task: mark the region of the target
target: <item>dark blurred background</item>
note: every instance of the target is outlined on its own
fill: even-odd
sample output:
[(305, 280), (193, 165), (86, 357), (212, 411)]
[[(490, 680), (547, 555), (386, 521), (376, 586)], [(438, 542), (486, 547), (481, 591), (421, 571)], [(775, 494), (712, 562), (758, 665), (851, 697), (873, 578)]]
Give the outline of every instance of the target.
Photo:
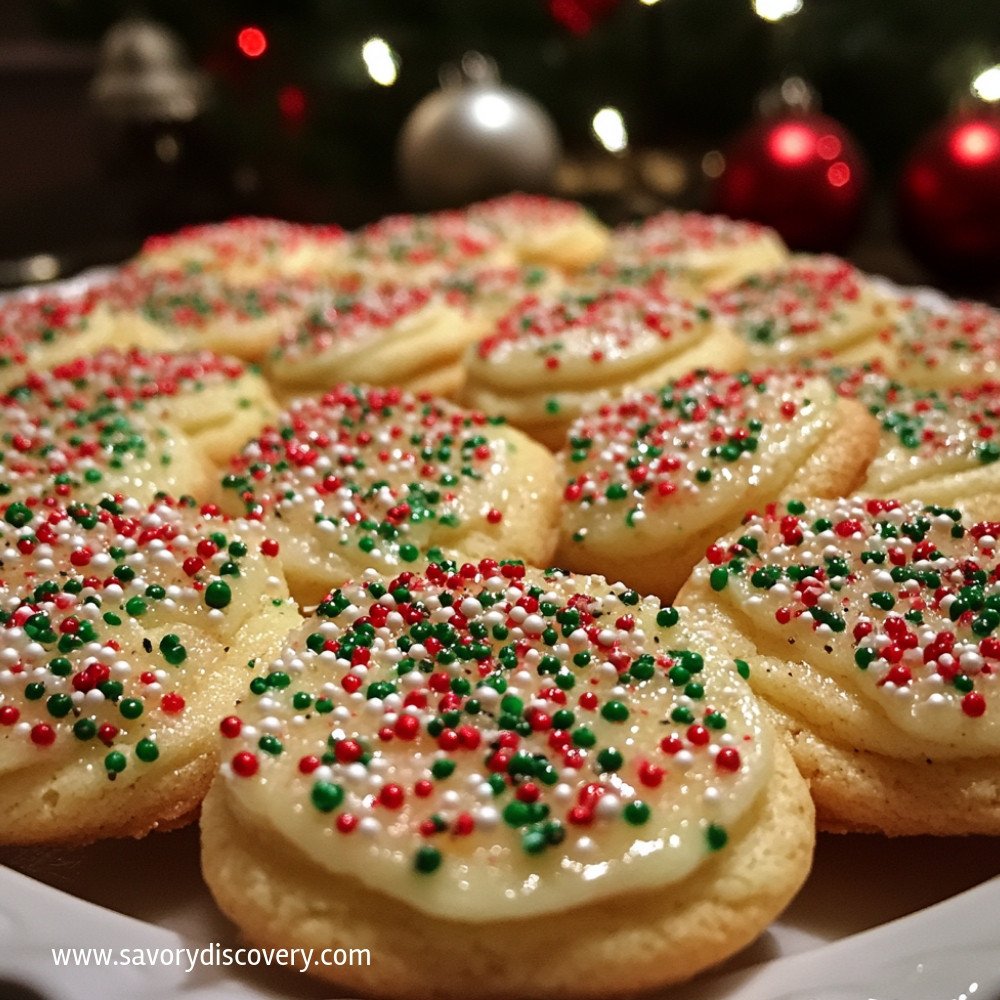
[[(904, 281), (928, 281), (993, 298), (1000, 283), (1000, 68), (1000, 5), (993, 0), (363, 0), (4, 0), (0, 44), (0, 130), (6, 147), (0, 168), (0, 258), (55, 254), (58, 261), (35, 266), (37, 273), (126, 257), (147, 233), (242, 212), (355, 226), (386, 213), (460, 201), (466, 191), (447, 167), (417, 177), (420, 155), (447, 164), (483, 152), (460, 87), (438, 93), (438, 115), (457, 111), (466, 133), (439, 131), (425, 120), (401, 153), (398, 135), (424, 97), (438, 90), (442, 67), (474, 49), (493, 58), (508, 90), (477, 77), (504, 115), (504, 156), (525, 168), (526, 184), (585, 201), (612, 223), (668, 206), (733, 209), (767, 219), (779, 209), (796, 215), (803, 247), (846, 251), (865, 266)], [(546, 117), (562, 139), (559, 158), (530, 125)], [(769, 93), (791, 74), (808, 82)], [(775, 207), (794, 187), (798, 202)]]

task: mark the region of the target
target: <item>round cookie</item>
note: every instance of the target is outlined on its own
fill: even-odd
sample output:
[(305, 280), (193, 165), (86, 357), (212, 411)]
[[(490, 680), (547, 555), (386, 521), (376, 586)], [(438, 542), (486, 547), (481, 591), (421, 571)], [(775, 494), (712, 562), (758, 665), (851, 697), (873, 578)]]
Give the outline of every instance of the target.
[(209, 350), (253, 362), (260, 361), (274, 347), (283, 331), (302, 316), (314, 293), (312, 286), (284, 281), (273, 281), (250, 286), (226, 283), (213, 276), (204, 276), (177, 271), (146, 274), (134, 268), (122, 270), (109, 287), (106, 295), (108, 308), (114, 313), (117, 329), (126, 331), (129, 343), (151, 340), (172, 350)]
[(161, 332), (148, 328), (134, 329), (121, 327), (105, 303), (111, 283), (104, 282), (79, 295), (66, 297), (49, 293), (27, 296), (15, 296), (0, 303), (0, 393), (26, 380), (31, 372), (45, 369), (109, 347), (127, 348), (134, 346), (154, 349), (166, 347), (169, 341)]
[(555, 458), (550, 453), (502, 421), (435, 399), (398, 390), (338, 386), (321, 398), (295, 401), (281, 419), (246, 446), (223, 481), (227, 508), (262, 521), (283, 547), (285, 568), (293, 594), (304, 603), (315, 603), (331, 588), (373, 566), (388, 573), (442, 554), (476, 558), (492, 550), (546, 565), (555, 549), (559, 500)]
[(567, 271), (576, 271), (595, 263), (607, 253), (610, 243), (609, 231), (580, 204), (539, 195), (514, 193), (470, 205), (465, 211), (469, 218), (495, 228), (510, 246), (520, 263), (544, 265)]
[(444, 291), (408, 286), (379, 286), (348, 294), (317, 296), (303, 320), (286, 332), (267, 360), (268, 376), (285, 398), (306, 394), (319, 394), (343, 380), (395, 386), (445, 395), (456, 393), (464, 378), (461, 360), (466, 348), (486, 333), (489, 327), (486, 317), (473, 317), (460, 301), (454, 302)]
[(578, 572), (594, 572), (672, 600), (710, 543), (739, 522), (749, 509), (759, 509), (783, 495), (843, 496), (862, 481), (878, 443), (878, 426), (859, 403), (839, 398), (822, 377), (793, 373), (729, 374), (699, 370), (656, 390), (632, 394), (585, 414), (572, 424), (562, 457), (566, 483), (557, 564)]
[(989, 383), (965, 390), (939, 391), (909, 388), (881, 373), (877, 367), (852, 370), (832, 370), (830, 374), (839, 393), (862, 403), (879, 422), (881, 429), (879, 449), (857, 491), (865, 496), (891, 496), (901, 500), (915, 499), (940, 505), (958, 506), (988, 520), (1000, 518), (1000, 417), (1000, 383)]
[(668, 295), (697, 300), (700, 294), (697, 288), (679, 267), (666, 261), (631, 264), (608, 258), (597, 263), (573, 275), (570, 287), (575, 294), (602, 294), (624, 286), (635, 288), (654, 288)]
[(711, 303), (746, 342), (750, 365), (761, 367), (794, 364), (809, 359), (818, 359), (841, 364), (860, 362), (889, 356), (893, 350), (889, 342), (896, 308), (892, 300), (878, 293), (861, 273), (847, 262), (836, 257), (799, 255), (770, 270), (751, 275), (732, 288), (714, 295)]
[[(435, 282), (432, 287), (442, 292), (450, 304), (465, 311), (476, 320), (485, 320), (490, 328), (521, 301), (529, 297), (554, 298), (566, 287), (568, 278), (552, 268), (526, 266), (486, 268), (455, 271)], [(572, 285), (575, 291), (578, 276), (573, 276)]]
[(224, 222), (185, 227), (174, 233), (154, 236), (147, 239), (134, 263), (141, 271), (179, 272), (189, 275), (213, 275), (231, 284), (252, 285), (276, 280), (323, 277), (339, 273), (338, 263), (347, 253), (349, 238), (340, 227), (333, 225), (307, 225), (267, 218), (239, 217)]
[(466, 997), (472, 982), (479, 997), (602, 997), (677, 982), (726, 957), (754, 938), (788, 901), (808, 871), (814, 830), (809, 796), (732, 662), (702, 655), (675, 623), (675, 612), (622, 586), (485, 559), (477, 565), (431, 564), (423, 575), (373, 573), (330, 594), (272, 664), (258, 672), (236, 713), (222, 723), (222, 768), (206, 802), (202, 826), (203, 872), (218, 903), (255, 943), (367, 947), (377, 959), (368, 967), (328, 970), (341, 986), (385, 996)]
[(349, 254), (344, 264), (344, 273), (370, 283), (423, 285), (459, 270), (513, 266), (518, 262), (512, 248), (495, 228), (458, 211), (446, 211), (424, 215), (392, 215), (366, 226), (355, 234)]
[(215, 468), (188, 435), (159, 416), (138, 411), (119, 400), (72, 394), (60, 397), (58, 380), (42, 373), (0, 400), (0, 495), (7, 500), (36, 500), (47, 495), (95, 503), (108, 493), (117, 493), (149, 503), (162, 494), (210, 497), (217, 491)]
[(896, 353), (890, 362), (893, 374), (906, 384), (921, 388), (948, 389), (964, 389), (989, 381), (1000, 381), (1000, 312), (984, 304), (965, 301), (951, 302), (949, 310), (930, 309), (912, 300), (903, 299), (903, 313), (895, 328)]
[(667, 266), (683, 276), (690, 285), (708, 291), (721, 289), (735, 284), (746, 276), (781, 265), (789, 254), (777, 232), (759, 224), (690, 212), (667, 211), (648, 218), (641, 223), (619, 228), (613, 234), (608, 258), (621, 264)]
[(742, 343), (706, 308), (651, 285), (642, 287), (622, 287), (595, 295), (565, 293), (555, 300), (526, 299), (503, 317), (493, 332), (469, 352), (463, 401), (487, 412), (499, 413), (551, 448), (562, 447), (569, 424), (582, 412), (631, 389), (658, 386), (668, 379), (710, 364), (722, 369), (739, 368), (745, 355)]
[(252, 436), (277, 416), (279, 409), (260, 373), (239, 361), (207, 352), (155, 353), (136, 349), (127, 352), (105, 349), (91, 356), (78, 358), (44, 372), (33, 372), (22, 386), (11, 389), (11, 396), (33, 413), (43, 410), (76, 414), (77, 421), (89, 411), (127, 413), (131, 421), (142, 422), (153, 432), (164, 423), (184, 434), (215, 464), (222, 465)]
[(1000, 565), (997, 560), (997, 522), (966, 523), (958, 510), (885, 500), (848, 499), (810, 503), (791, 501), (753, 518), (711, 548), (678, 599), (692, 606), (723, 652), (746, 662), (752, 687), (774, 708), (800, 771), (809, 779), (821, 827), (834, 830), (875, 830), (890, 834), (1000, 834), (1000, 640)]
[(275, 654), (286, 631), (299, 621), (263, 533), (251, 527), (237, 531), (221, 518), (199, 517), (196, 510), (105, 498), (98, 506), (12, 503), (0, 507), (0, 545), (4, 568), (0, 599), (3, 646), (0, 662), (0, 844), (83, 843), (106, 837), (137, 836), (187, 820), (199, 804), (215, 770), (217, 722), (243, 690), (256, 658)]

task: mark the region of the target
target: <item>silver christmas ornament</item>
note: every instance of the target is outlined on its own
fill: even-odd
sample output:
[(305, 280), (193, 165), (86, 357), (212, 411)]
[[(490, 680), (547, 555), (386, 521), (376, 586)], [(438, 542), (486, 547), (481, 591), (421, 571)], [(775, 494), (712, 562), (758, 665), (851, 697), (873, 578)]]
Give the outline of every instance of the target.
[(203, 108), (207, 94), (207, 82), (202, 74), (189, 65), (181, 40), (162, 24), (139, 18), (130, 18), (114, 25), (103, 38), (100, 49), (98, 71), (91, 85), (90, 97), (105, 117), (119, 121), (185, 122), (195, 118)]
[(415, 207), (428, 208), (454, 206), (513, 190), (540, 192), (550, 190), (561, 152), (560, 138), (550, 117), (538, 103), (522, 92), (500, 83), (495, 61), (476, 52), (466, 53), (458, 67), (445, 67), (441, 73), (441, 88), (422, 99), (407, 118), (398, 141), (397, 163), (401, 184)]

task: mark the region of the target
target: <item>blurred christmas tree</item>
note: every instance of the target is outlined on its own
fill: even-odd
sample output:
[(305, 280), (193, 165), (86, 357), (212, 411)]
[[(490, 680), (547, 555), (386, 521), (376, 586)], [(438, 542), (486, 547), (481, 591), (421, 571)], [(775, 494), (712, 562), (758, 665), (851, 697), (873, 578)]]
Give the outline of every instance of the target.
[[(600, 108), (616, 109), (632, 149), (671, 149), (694, 164), (751, 120), (758, 93), (788, 71), (804, 75), (822, 95), (823, 109), (853, 132), (868, 155), (877, 183), (889, 184), (916, 138), (944, 115), (980, 71), (1000, 60), (1000, 5), (980, 0), (674, 0), (430, 0), (420, 3), (385, 0), (218, 0), (150, 0), (140, 5), (121, 0), (36, 0), (41, 21), (50, 36), (97, 41), (113, 23), (136, 12), (175, 29), (196, 63), (214, 80), (215, 99), (208, 113), (211, 135), (245, 178), (256, 179), (255, 208), (301, 217), (335, 217), (349, 223), (403, 206), (393, 169), (396, 138), (409, 112), (437, 83), (440, 66), (474, 48), (495, 58), (506, 82), (529, 94), (549, 110), (571, 155), (597, 153), (593, 122)], [(697, 169), (673, 184), (674, 201), (693, 206), (704, 195)]]

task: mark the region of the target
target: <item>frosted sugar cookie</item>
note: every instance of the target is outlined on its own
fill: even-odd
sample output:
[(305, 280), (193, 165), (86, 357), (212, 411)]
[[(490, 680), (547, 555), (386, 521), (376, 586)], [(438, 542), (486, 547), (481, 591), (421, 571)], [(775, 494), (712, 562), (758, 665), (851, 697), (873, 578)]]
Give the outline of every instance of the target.
[(697, 300), (700, 296), (699, 291), (680, 268), (665, 262), (631, 264), (611, 259), (605, 259), (573, 275), (570, 286), (573, 292), (581, 294), (602, 294), (624, 286), (635, 288), (652, 288), (670, 295)]
[(809, 795), (733, 663), (692, 642), (676, 627), (676, 612), (621, 586), (486, 559), (477, 564), (432, 564), (424, 574), (370, 572), (328, 595), (275, 661), (258, 671), (237, 711), (222, 723), (222, 768), (205, 804), (202, 823), (203, 871), (216, 901), (255, 944), (370, 948), (371, 966), (327, 970), (341, 986), (382, 996), (467, 997), (472, 982), (477, 997), (603, 997), (677, 982), (733, 953), (755, 937), (793, 895), (809, 868), (814, 824)]
[(365, 281), (421, 285), (456, 271), (487, 267), (510, 267), (518, 262), (513, 250), (494, 227), (457, 210), (423, 215), (392, 215), (366, 226), (355, 234), (344, 268), (345, 274), (352, 274)]
[(561, 448), (569, 424), (584, 410), (633, 388), (655, 386), (693, 369), (710, 365), (724, 369), (740, 367), (745, 353), (739, 339), (705, 307), (670, 295), (656, 287), (625, 287), (595, 295), (564, 294), (557, 300), (526, 299), (500, 320), (493, 333), (471, 350), (467, 359), (467, 380), (462, 399), (485, 411), (499, 413), (550, 447)]
[(889, 342), (896, 307), (892, 300), (879, 293), (855, 267), (837, 257), (797, 255), (781, 266), (746, 277), (738, 285), (713, 297), (712, 306), (730, 321), (747, 346), (750, 362), (757, 367), (793, 364), (806, 359), (826, 359), (845, 364), (887, 357), (893, 352)]
[(339, 273), (338, 263), (347, 252), (349, 238), (340, 227), (333, 225), (304, 225), (268, 218), (240, 217), (223, 222), (185, 227), (175, 233), (153, 236), (146, 240), (135, 262), (142, 271), (179, 272), (190, 275), (213, 275), (231, 284), (252, 285), (279, 279), (320, 278)]
[(1000, 312), (984, 304), (965, 301), (954, 302), (949, 309), (929, 309), (911, 300), (903, 300), (903, 313), (895, 329), (897, 352), (892, 361), (893, 374), (906, 384), (918, 387), (943, 389), (971, 387), (990, 380), (1000, 380)]
[(620, 228), (614, 231), (609, 252), (610, 259), (624, 264), (663, 265), (676, 269), (694, 286), (707, 290), (716, 290), (735, 284), (747, 275), (779, 266), (788, 254), (778, 234), (770, 228), (753, 223), (737, 221), (721, 216), (712, 216), (691, 212), (666, 211), (648, 218), (640, 223)]
[(50, 398), (46, 390), (52, 386), (39, 375), (0, 400), (0, 498), (35, 501), (45, 496), (96, 502), (109, 493), (133, 497), (149, 504), (162, 493), (208, 497), (217, 492), (217, 473), (208, 459), (183, 431), (158, 417), (154, 419), (107, 399), (69, 397), (66, 401)]
[(133, 268), (119, 273), (107, 292), (108, 305), (117, 320), (117, 328), (140, 337), (155, 338), (157, 344), (175, 350), (209, 350), (251, 361), (260, 361), (276, 343), (282, 331), (302, 315), (313, 293), (312, 286), (282, 282), (245, 286), (224, 283), (211, 276), (188, 275), (181, 272), (160, 272), (145, 274)]
[(1000, 525), (994, 522), (967, 523), (958, 510), (891, 501), (853, 500), (790, 502), (753, 518), (710, 549), (679, 598), (698, 609), (722, 650), (746, 663), (751, 685), (776, 711), (799, 769), (809, 781), (822, 827), (837, 830), (876, 830), (891, 834), (1000, 833), (1000, 565), (996, 559)]
[(511, 247), (517, 259), (524, 264), (539, 264), (571, 271), (578, 270), (596, 262), (607, 253), (610, 241), (609, 231), (580, 204), (544, 196), (515, 193), (470, 205), (465, 211), (469, 218), (495, 228)]
[(568, 280), (572, 280), (572, 288), (576, 289), (577, 275), (570, 279), (555, 269), (531, 265), (461, 270), (445, 275), (431, 286), (443, 293), (450, 304), (465, 311), (475, 319), (482, 319), (492, 325), (517, 304), (530, 297), (553, 299), (566, 287)]
[(355, 293), (321, 295), (314, 300), (304, 319), (285, 333), (267, 361), (268, 376), (286, 398), (309, 393), (320, 394), (344, 379), (379, 385), (392, 385), (444, 395), (455, 394), (464, 379), (462, 359), (465, 349), (489, 330), (486, 317), (473, 317), (460, 299), (454, 302), (444, 291), (408, 286), (366, 287)]
[[(106, 349), (88, 357), (80, 357), (46, 371), (33, 372), (22, 386), (10, 390), (13, 398), (31, 414), (62, 415), (81, 425), (91, 416), (110, 421), (113, 413), (127, 414), (132, 423), (146, 427), (151, 436), (164, 426), (184, 434), (214, 463), (223, 464), (259, 429), (278, 414), (278, 407), (260, 373), (235, 359), (202, 352), (171, 353)], [(185, 460), (170, 459), (171, 465), (183, 465)]]
[(388, 573), (444, 555), (480, 556), (491, 549), (545, 565), (555, 549), (559, 501), (555, 460), (549, 452), (501, 420), (401, 390), (338, 386), (321, 398), (297, 400), (281, 418), (243, 449), (223, 482), (227, 508), (262, 521), (283, 547), (285, 569), (294, 595), (304, 603), (314, 603), (332, 587), (374, 566)]
[(727, 374), (700, 370), (657, 389), (634, 393), (585, 413), (571, 427), (562, 457), (566, 483), (557, 564), (579, 572), (597, 572), (610, 579), (620, 579), (644, 593), (672, 599), (710, 543), (740, 521), (749, 508), (760, 509), (784, 493), (833, 496), (848, 494), (863, 478), (878, 443), (878, 428), (859, 403), (839, 398), (821, 377), (792, 373)]
[(0, 304), (0, 393), (25, 380), (32, 371), (41, 370), (108, 347), (163, 347), (168, 341), (161, 332), (147, 328), (122, 330), (106, 306), (107, 284), (100, 284), (82, 295), (67, 297), (50, 294), (33, 297), (14, 297)]
[(839, 393), (863, 403), (881, 424), (881, 438), (878, 452), (858, 490), (863, 496), (892, 496), (901, 500), (919, 499), (925, 502), (961, 507), (987, 519), (1000, 518), (1000, 422), (1000, 383), (988, 383), (966, 390), (939, 391), (909, 388), (872, 368), (830, 372)]
[(195, 811), (215, 771), (217, 726), (253, 674), (257, 658), (275, 655), (286, 632), (299, 620), (263, 534), (252, 528), (238, 531), (223, 519), (198, 517), (198, 511), (104, 499), (99, 506), (13, 503), (0, 507), (0, 546), (4, 567), (0, 593), (0, 844), (83, 843), (104, 837), (137, 836), (184, 821)]

